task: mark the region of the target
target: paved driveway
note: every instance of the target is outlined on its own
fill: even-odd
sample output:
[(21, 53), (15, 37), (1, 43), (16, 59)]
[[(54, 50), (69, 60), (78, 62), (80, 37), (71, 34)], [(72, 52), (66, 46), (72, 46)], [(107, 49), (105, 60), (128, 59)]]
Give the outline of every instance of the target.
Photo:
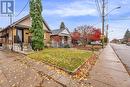
[(120, 58), (121, 60), (125, 65), (129, 73), (130, 73), (130, 46), (128, 46), (120, 44), (112, 44), (112, 46), (115, 51)]

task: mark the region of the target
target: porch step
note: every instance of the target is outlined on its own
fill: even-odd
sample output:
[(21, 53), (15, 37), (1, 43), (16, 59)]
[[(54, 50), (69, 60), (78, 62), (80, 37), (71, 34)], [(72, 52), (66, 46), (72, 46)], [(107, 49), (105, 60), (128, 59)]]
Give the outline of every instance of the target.
[[(16, 51), (21, 51), (21, 47), (20, 44), (16, 44), (13, 46), (13, 50)], [(31, 46), (26, 46), (28, 45), (24, 46), (23, 47), (23, 51), (28, 51), (26, 52), (32, 51), (32, 50)]]

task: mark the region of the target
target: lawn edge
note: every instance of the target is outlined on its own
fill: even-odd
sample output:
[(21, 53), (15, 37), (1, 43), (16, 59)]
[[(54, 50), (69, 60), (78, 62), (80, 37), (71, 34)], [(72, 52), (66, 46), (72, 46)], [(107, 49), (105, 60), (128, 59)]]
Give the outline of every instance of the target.
[[(62, 67), (56, 66), (58, 65), (53, 64), (43, 61), (41, 61), (41, 62), (50, 66), (55, 67), (61, 70), (62, 70), (67, 73), (71, 75), (76, 75), (74, 74), (78, 73), (82, 66), (83, 67), (88, 61), (89, 63), (89, 59), (90, 61), (93, 57), (97, 56), (95, 53), (91, 55), (90, 58), (87, 58), (86, 61), (85, 61), (77, 68), (73, 71), (70, 71)], [(33, 59), (33, 60), (38, 61), (38, 60)], [(30, 59), (32, 59), (31, 57)], [(29, 57), (28, 56), (28, 58), (29, 58)], [(97, 58), (96, 57), (96, 59), (97, 59)], [(94, 62), (94, 61), (93, 60), (93, 62)], [(91, 65), (91, 64), (90, 63), (90, 65)], [(90, 69), (90, 66), (89, 67)]]

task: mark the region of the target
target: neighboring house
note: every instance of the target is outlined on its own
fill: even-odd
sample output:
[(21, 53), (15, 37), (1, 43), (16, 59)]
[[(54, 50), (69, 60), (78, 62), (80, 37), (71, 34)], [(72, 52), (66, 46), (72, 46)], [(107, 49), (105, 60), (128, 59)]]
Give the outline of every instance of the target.
[(113, 39), (113, 40), (109, 42), (111, 43), (118, 43), (116, 44), (120, 43), (120, 40), (119, 39)]
[(65, 46), (70, 47), (71, 45), (71, 35), (68, 28), (66, 27), (65, 26), (63, 22), (62, 22), (60, 26), (60, 29), (52, 30), (51, 39), (52, 47), (67, 47)]
[(130, 42), (130, 32), (127, 28), (127, 30), (125, 34), (123, 39), (124, 41), (124, 43)]
[(130, 38), (128, 38), (128, 42), (130, 42)]
[[(29, 30), (30, 26), (31, 26), (31, 22), (30, 15), (28, 15), (24, 17), (8, 26), (4, 29), (0, 31), (0, 37), (2, 40), (2, 45), (7, 48), (12, 49), (13, 46), (13, 50), (26, 50), (31, 49), (31, 34)], [(46, 46), (47, 44), (50, 40), (50, 36), (51, 32), (50, 28), (49, 28), (47, 23), (46, 23), (44, 19), (43, 21), (44, 37), (44, 42)]]

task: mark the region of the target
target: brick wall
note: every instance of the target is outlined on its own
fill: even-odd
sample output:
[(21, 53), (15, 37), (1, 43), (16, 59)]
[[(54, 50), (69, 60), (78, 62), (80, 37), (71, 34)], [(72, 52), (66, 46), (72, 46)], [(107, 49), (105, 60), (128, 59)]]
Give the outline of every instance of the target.
[(130, 42), (130, 38), (128, 38), (128, 42)]

